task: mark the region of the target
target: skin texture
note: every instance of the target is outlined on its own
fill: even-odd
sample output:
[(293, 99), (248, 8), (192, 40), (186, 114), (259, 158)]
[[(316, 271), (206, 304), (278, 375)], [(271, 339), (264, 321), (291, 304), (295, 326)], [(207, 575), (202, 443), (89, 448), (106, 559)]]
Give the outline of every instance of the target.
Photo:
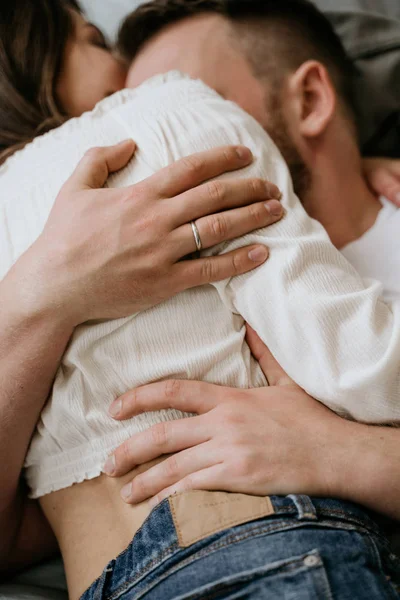
[(125, 419), (149, 410), (172, 408), (197, 414), (194, 418), (159, 425), (134, 437), (117, 451), (113, 476), (122, 477), (133, 468), (162, 455), (166, 460), (139, 474), (121, 490), (126, 502), (135, 503), (150, 499), (148, 504), (152, 507), (169, 495), (193, 489), (219, 490), (260, 495), (297, 493), (320, 497), (334, 497), (355, 502), (396, 519), (400, 519), (398, 496), (400, 492), (400, 456), (398, 450), (400, 433), (398, 429), (370, 426), (344, 420), (309, 396), (289, 378), (254, 331), (248, 327), (247, 340), (271, 386), (265, 389), (237, 390), (199, 382), (171, 381), (152, 384), (125, 394), (113, 408), (119, 411), (116, 418)]
[[(153, 503), (176, 491), (187, 489), (221, 489), (257, 493), (282, 493), (293, 492), (349, 498), (398, 516), (396, 485), (389, 500), (370, 491), (370, 479), (362, 480), (356, 473), (365, 473), (366, 439), (371, 439), (369, 464), (376, 467), (382, 459), (380, 473), (388, 473), (389, 463), (394, 473), (398, 472), (398, 463), (392, 452), (390, 461), (380, 450), (386, 444), (398, 443), (398, 433), (384, 428), (369, 428), (344, 421), (311, 399), (300, 388), (285, 385), (282, 391), (281, 376), (277, 385), (265, 390), (240, 391), (194, 382), (164, 382), (129, 392), (111, 407), (113, 418), (129, 418), (140, 412), (179, 405), (200, 415), (195, 419), (159, 425), (133, 438), (115, 452), (105, 466), (105, 471), (114, 477), (123, 475), (136, 466), (165, 454), (179, 453), (132, 480), (121, 492), (125, 501), (134, 504), (150, 498)], [(379, 203), (363, 179), (363, 170), (354, 135), (339, 106), (329, 75), (323, 65), (310, 60), (288, 78), (282, 92), (280, 122), (268, 110), (268, 85), (260, 93), (260, 84), (232, 41), (225, 21), (216, 15), (202, 15), (168, 27), (146, 44), (129, 69), (128, 83), (133, 86), (141, 83), (148, 72), (152, 75), (173, 68), (180, 68), (212, 85), (219, 73), (218, 90), (225, 98), (240, 102), (240, 93), (245, 82), (251, 111), (272, 135), (295, 147), (312, 178), (303, 200), (307, 209), (325, 225), (332, 240), (339, 247), (360, 236), (372, 225), (379, 211)], [(372, 188), (397, 199), (399, 166), (394, 162), (386, 165), (379, 161), (367, 161), (364, 166)], [(275, 427), (268, 438), (265, 434), (271, 422), (271, 406), (281, 422), (281, 428)], [(302, 405), (304, 418), (298, 419), (298, 408), (292, 411), (295, 418), (291, 421), (287, 407)], [(345, 456), (351, 456), (354, 469), (348, 478), (350, 466)], [(271, 469), (271, 456), (275, 456), (276, 468)], [(355, 440), (360, 443), (350, 447), (349, 440)], [(182, 47), (188, 48), (186, 53), (177, 51)], [(214, 424), (224, 422), (224, 429)], [(225, 457), (216, 464), (215, 457)], [(243, 467), (238, 475), (237, 464)], [(325, 431), (321, 437), (314, 432)]]
[[(180, 254), (169, 249), (168, 254), (157, 255), (153, 240), (159, 240), (158, 223), (139, 247), (131, 248), (130, 275), (116, 294), (111, 264), (116, 265), (120, 248), (106, 249), (108, 254), (93, 259), (86, 272), (81, 256), (91, 247), (90, 236), (105, 236), (99, 224), (99, 233), (94, 225), (97, 209), (105, 210), (108, 202), (122, 202), (129, 214), (140, 208), (139, 222), (146, 222), (146, 206), (174, 197), (180, 199), (183, 207), (201, 205), (200, 220), (210, 209), (218, 211), (241, 204), (230, 185), (219, 191), (217, 206), (208, 185), (182, 197), (181, 190), (166, 189), (165, 185), (177, 179), (186, 191), (215, 175), (215, 162), (221, 167), (221, 172), (243, 166), (234, 161), (232, 151), (222, 150), (219, 162), (213, 154), (184, 161), (150, 182), (129, 191), (99, 190), (109, 172), (129, 159), (134, 149), (131, 145), (115, 150), (97, 150), (86, 156), (78, 170), (60, 195), (45, 235), (16, 265), (1, 285), (0, 392), (1, 423), (7, 424), (1, 437), (0, 455), (6, 457), (1, 472), (1, 500), (0, 513), (2, 536), (0, 559), (4, 573), (54, 553), (56, 544), (37, 503), (28, 502), (19, 480), (23, 459), (30, 437), (47, 395), (60, 358), (75, 325), (83, 319), (120, 315), (142, 309), (165, 298), (165, 291), (151, 285), (160, 274), (158, 260), (163, 260), (162, 274), (168, 282), (168, 293), (172, 295), (184, 287), (219, 279), (250, 269), (264, 260), (267, 254), (260, 256), (257, 264), (244, 249), (222, 262), (191, 262), (186, 272), (179, 271), (178, 259), (193, 248), (193, 234), (182, 224), (172, 229), (164, 220), (171, 240), (180, 228), (179, 241)], [(80, 42), (77, 34), (71, 41), (58, 85), (59, 96), (71, 115), (79, 114), (119, 87), (120, 67), (106, 50), (91, 42)], [(224, 227), (232, 237), (272, 221), (270, 213), (262, 212), (266, 193), (259, 182), (243, 191), (242, 204), (259, 201), (258, 213), (244, 207), (243, 213), (224, 213)], [(75, 207), (88, 203), (90, 227), (82, 227), (74, 238), (76, 223), (64, 218), (75, 199)], [(214, 234), (221, 230), (214, 216), (200, 222), (201, 234), (211, 245), (222, 240)], [(248, 110), (255, 115), (257, 110), (264, 110), (259, 93), (252, 93)], [(328, 412), (317, 412), (315, 401), (306, 398), (310, 417), (313, 412), (321, 426)], [(134, 283), (142, 285), (142, 267), (147, 268), (144, 288), (126, 305)], [(327, 454), (320, 454), (321, 468), (309, 474), (308, 483), (318, 487), (317, 477), (323, 470)], [(235, 401), (232, 389), (208, 388), (207, 395), (211, 398), (218, 393)], [(241, 487), (250, 490), (252, 473), (243, 469)], [(343, 464), (332, 446), (331, 464), (343, 473)], [(293, 471), (289, 460), (282, 467), (290, 489)], [(277, 384), (269, 393), (279, 406), (282, 390)], [(96, 296), (95, 306), (84, 301), (88, 288)], [(335, 417), (338, 434), (350, 431)], [(335, 486), (341, 494), (343, 487), (335, 480), (328, 490), (333, 495)], [(267, 419), (267, 410), (259, 404), (263, 411), (255, 414), (258, 419)], [(100, 85), (87, 85), (95, 72)], [(96, 287), (96, 274), (104, 277), (102, 286)], [(285, 433), (296, 435), (296, 421)], [(87, 504), (94, 514), (96, 495)], [(386, 460), (387, 472), (396, 472), (393, 464)], [(100, 74), (106, 65), (110, 71), (105, 80)], [(129, 477), (113, 487), (119, 501), (118, 489)], [(193, 392), (202, 384), (186, 383)], [(228, 487), (231, 474), (228, 468), (225, 480)], [(375, 450), (376, 462), (385, 457)], [(249, 428), (246, 439), (249, 444), (253, 436)], [(127, 228), (126, 240), (135, 238)], [(392, 442), (384, 429), (387, 446)], [(353, 456), (365, 449), (353, 448)], [(228, 430), (233, 431), (233, 423), (227, 421)], [(241, 88), (246, 89), (245, 81), (241, 79)], [(122, 304), (115, 308), (116, 297)], [(277, 482), (271, 477), (271, 489)], [(53, 247), (62, 252), (49, 252)], [(256, 214), (257, 226), (251, 214)], [(65, 276), (59, 277), (61, 267)], [(60, 257), (54, 263), (55, 253)], [(129, 205), (137, 203), (135, 210)]]
[[(148, 308), (185, 289), (207, 282), (215, 276), (224, 278), (231, 272), (237, 274), (265, 261), (268, 254), (266, 247), (250, 247), (212, 262), (205, 258), (195, 261), (182, 259), (195, 251), (196, 247), (190, 222), (195, 219), (205, 248), (216, 244), (217, 240), (235, 238), (239, 233), (276, 222), (282, 215), (282, 207), (277, 200), (269, 202), (274, 197), (279, 197), (279, 189), (262, 180), (227, 181), (217, 186), (204, 182), (220, 173), (239, 168), (252, 161), (251, 153), (245, 148), (221, 148), (192, 156), (166, 168), (145, 181), (125, 189), (101, 190), (96, 189), (132, 150), (132, 141), (120, 145), (117, 161), (108, 159), (109, 149), (94, 149), (88, 152), (75, 173), (75, 179), (66, 183), (56, 201), (37, 247), (35, 259), (36, 268), (42, 268), (50, 248), (52, 257), (61, 257), (61, 264), (54, 258), (52, 263), (54, 291), (50, 295), (57, 298), (56, 290), (70, 280), (71, 298), (64, 292), (63, 302), (74, 315), (74, 325), (91, 319), (123, 317)], [(96, 173), (90, 185), (94, 190), (91, 194), (79, 192), (89, 167)], [(139, 256), (143, 262), (137, 277), (133, 277), (132, 268)], [(80, 266), (82, 254), (87, 257), (84, 270)], [(215, 211), (232, 208), (231, 213), (221, 214)], [(93, 304), (93, 298), (102, 297), (104, 302)], [(63, 248), (69, 248), (67, 266)], [(75, 293), (78, 285), (81, 291), (80, 297)], [(105, 282), (113, 283), (105, 291)], [(85, 197), (85, 203), (80, 202), (80, 195)], [(188, 192), (192, 185), (199, 187)], [(216, 214), (204, 217), (207, 212)]]
[(57, 95), (65, 111), (72, 116), (79, 116), (83, 113), (91, 110), (100, 101), (106, 97), (120, 90), (124, 87), (126, 76), (126, 70), (124, 66), (109, 49), (101, 32), (93, 25), (89, 23), (77, 12), (71, 11), (73, 17), (74, 33), (67, 43), (64, 54), (63, 64), (56, 88)]
[(288, 72), (280, 89), (275, 89), (266, 78), (256, 75), (229, 22), (220, 15), (201, 14), (170, 25), (146, 43), (130, 66), (127, 82), (128, 87), (136, 87), (149, 76), (172, 69), (179, 69), (215, 88), (224, 98), (235, 102), (250, 113), (264, 128), (276, 142), (290, 168), (296, 190), (308, 213), (324, 225), (335, 245), (339, 248), (359, 237), (372, 226), (380, 209), (380, 204), (365, 182), (355, 131), (341, 107), (335, 90), (326, 68), (316, 61), (307, 61), (295, 72)]
[[(200, 185), (217, 174), (241, 168), (253, 160), (247, 148), (221, 148), (183, 160), (136, 186), (122, 190), (100, 189), (110, 173), (124, 167), (136, 149), (131, 140), (114, 147), (95, 149), (86, 155), (59, 194), (42, 235), (17, 262), (0, 284), (0, 422), (3, 426), (0, 438), (0, 526), (2, 533), (0, 541), (0, 576), (50, 556), (56, 551), (57, 544), (38, 503), (29, 501), (20, 482), (20, 475), (31, 436), (51, 387), (59, 362), (76, 325), (95, 318), (122, 317), (149, 307), (184, 288), (217, 280), (250, 270), (266, 260), (269, 251), (263, 246), (244, 248), (228, 256), (196, 261), (180, 260), (195, 249), (193, 234), (186, 221), (197, 218), (205, 243), (215, 244), (225, 239), (246, 233), (259, 226), (275, 222), (282, 214), (280, 203), (269, 199), (280, 194), (276, 187), (255, 179), (237, 186), (227, 179), (216, 196), (208, 184)], [(163, 208), (168, 197), (176, 212), (172, 219)], [(218, 213), (206, 216), (212, 210), (223, 210), (224, 228), (218, 227)], [(120, 224), (108, 219), (111, 205)], [(159, 244), (160, 227), (165, 242), (161, 251)], [(92, 247), (102, 248), (102, 253), (92, 253)], [(143, 239), (143, 223), (147, 224)]]

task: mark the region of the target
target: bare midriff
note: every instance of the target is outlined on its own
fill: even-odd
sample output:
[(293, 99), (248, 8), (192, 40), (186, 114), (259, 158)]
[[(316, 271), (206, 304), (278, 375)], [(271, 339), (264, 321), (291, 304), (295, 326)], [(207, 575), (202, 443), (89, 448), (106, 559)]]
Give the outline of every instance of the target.
[(136, 475), (160, 461), (158, 460), (139, 467), (122, 478), (114, 479), (103, 475), (99, 477), (47, 495), (40, 499), (41, 506), (59, 542), (67, 577), (69, 596), (70, 600), (77, 600), (102, 573), (109, 561), (116, 557), (128, 547), (137, 531), (150, 513), (147, 502), (134, 506), (126, 504), (122, 499), (120, 493), (122, 487)]

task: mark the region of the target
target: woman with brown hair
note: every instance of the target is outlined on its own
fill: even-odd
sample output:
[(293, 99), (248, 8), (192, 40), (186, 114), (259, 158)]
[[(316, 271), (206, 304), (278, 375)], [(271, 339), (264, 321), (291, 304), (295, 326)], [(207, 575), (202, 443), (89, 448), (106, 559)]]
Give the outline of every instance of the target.
[[(109, 595), (110, 585), (114, 597), (141, 597), (145, 595), (156, 598), (179, 597), (210, 597), (217, 594), (223, 598), (246, 587), (248, 593), (257, 598), (271, 586), (279, 585), (273, 593), (278, 597), (282, 590), (279, 581), (283, 572), (286, 585), (297, 585), (297, 590), (316, 589), (317, 598), (327, 593), (326, 575), (321, 571), (322, 563), (321, 556), (313, 550), (318, 534), (318, 527), (312, 527), (312, 522), (317, 519), (317, 510), (322, 517), (321, 526), (329, 529), (330, 534), (324, 542), (318, 541), (319, 547), (324, 546), (324, 551), (328, 552), (329, 539), (349, 550), (359, 541), (360, 531), (381, 548), (378, 531), (370, 519), (359, 508), (332, 501), (311, 503), (309, 499), (302, 497), (270, 500), (266, 498), (244, 497), (214, 494), (195, 501), (189, 495), (174, 499), (171, 505), (165, 503), (152, 514), (152, 521), (141, 527), (149, 510), (146, 504), (132, 508), (121, 504), (118, 492), (122, 485), (121, 481), (107, 479), (98, 472), (98, 465), (82, 464), (97, 453), (99, 437), (97, 427), (103, 416), (93, 402), (89, 402), (81, 394), (80, 400), (89, 411), (86, 415), (92, 434), (87, 437), (88, 446), (83, 453), (79, 444), (75, 449), (73, 461), (81, 473), (73, 472), (75, 486), (70, 480), (71, 472), (68, 465), (58, 464), (43, 476), (40, 470), (52, 456), (42, 452), (39, 462), (28, 459), (28, 465), (32, 475), (32, 488), (37, 496), (42, 496), (41, 505), (52, 525), (60, 543), (67, 570), (71, 596), (77, 597), (100, 572), (105, 561), (123, 551), (117, 560), (113, 559), (100, 578), (87, 593), (87, 597)], [(93, 103), (119, 89), (118, 79), (121, 68), (102, 47), (102, 43), (86, 37), (88, 28), (94, 30), (85, 22), (74, 8), (70, 5), (63, 15), (72, 19), (72, 31), (64, 39), (64, 53), (53, 73), (53, 97), (58, 101), (49, 102), (43, 99), (40, 86), (26, 87), (37, 110), (37, 120), (32, 119), (30, 126), (25, 129), (27, 142), (38, 133), (72, 116), (77, 116), (89, 108), (93, 108)], [(150, 154), (151, 146), (149, 140), (156, 129), (158, 114), (154, 111), (148, 113), (154, 93), (164, 94), (163, 81), (159, 80), (142, 89), (137, 98), (143, 93), (148, 104), (145, 108), (136, 100), (135, 92), (124, 93), (101, 103), (93, 112), (80, 120), (72, 120), (54, 134), (37, 140), (27, 148), (23, 154), (17, 154), (6, 162), (4, 173), (11, 178), (17, 175), (20, 160), (28, 170), (30, 161), (37, 160), (38, 167), (47, 154), (42, 149), (51, 147), (55, 151), (57, 144), (52, 145), (52, 141), (59, 143), (62, 160), (52, 162), (52, 168), (57, 170), (57, 174), (49, 173), (46, 181), (43, 177), (39, 186), (36, 179), (36, 193), (42, 193), (44, 203), (55, 196), (43, 187), (47, 184), (52, 189), (56, 180), (69, 170), (75, 158), (70, 156), (71, 140), (75, 142), (78, 149), (83, 147), (80, 129), (82, 124), (83, 135), (88, 136), (85, 142), (98, 141), (101, 136), (112, 142), (121, 137), (121, 119), (115, 118), (111, 127), (105, 124), (104, 129), (88, 128), (111, 113), (118, 116), (114, 108), (123, 111), (126, 104), (131, 112), (140, 107), (142, 120), (137, 123), (131, 120), (130, 125), (138, 134), (141, 152), (137, 159), (142, 168), (154, 169)], [(94, 278), (88, 278), (86, 288), (79, 298), (72, 296), (79, 305), (75, 307), (73, 301), (56, 305), (56, 309), (66, 310), (68, 304), (73, 315), (74, 325), (90, 319), (95, 320), (120, 316), (122, 311), (113, 305), (119, 298), (126, 278), (126, 274), (122, 268), (115, 279), (115, 284), (120, 286), (115, 294), (110, 295), (108, 308), (92, 306), (99, 293), (104, 293), (103, 286)], [(154, 368), (160, 368), (163, 353), (169, 359), (174, 356), (174, 347), (169, 338), (160, 336), (156, 355), (154, 346), (158, 331), (162, 333), (165, 324), (169, 325), (167, 319), (155, 317), (156, 331), (151, 324), (152, 316), (163, 317), (162, 308), (159, 313), (149, 313), (149, 320), (144, 322), (144, 327), (136, 337), (129, 332), (129, 338), (134, 340), (140, 352), (135, 355), (135, 359), (140, 368), (144, 381), (153, 379), (148, 376), (150, 349), (153, 344)], [(278, 517), (285, 513), (296, 518), (290, 519), (291, 536), (297, 548), (303, 548), (299, 555), (290, 555), (284, 560), (279, 560), (277, 564), (259, 565), (251, 571), (243, 568), (244, 559), (251, 557), (252, 567), (270, 545), (263, 536), (269, 529), (271, 522), (283, 528), (279, 535), (284, 541), (283, 529), (289, 525)], [(78, 213), (80, 220), (76, 218), (76, 207), (72, 204), (62, 211), (58, 202), (54, 209), (41, 241), (41, 259), (57, 263), (57, 245), (47, 244), (50, 240), (54, 244), (54, 224), (63, 219), (83, 234), (86, 229), (90, 229), (94, 211), (88, 215), (83, 211)], [(207, 320), (216, 315), (210, 310), (205, 310), (205, 306), (211, 307), (204, 292), (198, 291), (203, 295), (197, 305), (199, 295), (191, 294), (188, 306), (198, 308), (189, 320), (180, 306), (180, 310), (175, 312), (175, 305), (170, 305), (171, 335), (175, 327), (173, 316), (177, 318), (178, 329), (184, 330), (189, 340), (194, 327), (199, 337), (207, 328)], [(124, 328), (127, 322), (107, 321), (87, 325), (76, 332), (56, 382), (55, 397), (62, 391), (63, 376), (67, 382), (69, 371), (73, 371), (74, 352), (77, 348), (80, 334), (91, 336), (96, 327), (102, 338)], [(197, 248), (206, 240), (206, 229), (199, 219), (190, 227), (189, 223), (192, 219), (184, 206), (180, 206), (181, 215), (173, 214), (179, 223), (179, 239), (188, 232), (192, 234), (187, 253), (193, 250), (193, 232)], [(116, 240), (118, 248), (120, 240), (130, 236), (124, 235), (124, 220), (118, 216), (121, 207), (119, 203), (117, 207), (110, 207), (102, 214), (106, 221), (98, 223), (103, 227), (110, 222), (118, 223), (120, 229), (111, 241)], [(96, 239), (96, 244), (88, 244), (84, 262), (92, 259), (93, 254), (101, 255), (101, 265), (106, 265), (111, 270), (119, 269), (118, 264), (113, 256), (104, 255), (101, 240)], [(58, 421), (56, 430), (50, 426), (46, 414), (43, 418), (40, 427), (43, 431), (50, 427), (52, 442), (64, 449), (67, 422), (62, 417)], [(163, 210), (171, 216), (173, 204), (170, 199), (184, 191), (181, 183), (172, 178), (164, 190)], [(386, 592), (391, 589), (382, 573), (374, 573), (372, 578), (357, 564), (362, 576), (371, 581), (370, 585)], [(263, 224), (276, 221), (279, 216), (265, 210), (264, 205), (268, 195), (264, 188), (258, 187), (263, 202), (259, 203), (257, 217), (259, 225), (260, 215), (264, 214)], [(226, 353), (228, 358), (225, 364), (222, 359), (224, 351), (219, 349), (212, 357), (212, 364), (207, 364), (210, 371), (217, 365), (222, 368), (213, 376), (220, 379), (223, 364), (230, 368), (231, 352)], [(101, 365), (105, 355), (97, 354), (95, 362), (91, 358), (90, 338), (80, 336), (84, 343), (79, 349), (91, 360), (91, 368), (96, 369), (96, 362)], [(185, 375), (202, 376), (196, 371), (189, 371), (186, 361), (192, 357), (193, 346), (182, 352), (180, 368)], [(341, 508), (349, 514), (344, 527), (334, 525), (333, 513)], [(228, 316), (221, 310), (221, 318), (210, 333), (210, 343), (222, 332), (218, 329)], [(121, 378), (119, 389), (114, 382), (108, 389), (108, 393), (126, 389), (135, 382)], [(244, 542), (245, 556), (240, 552), (234, 555), (231, 537)], [(164, 96), (165, 105), (156, 104), (159, 111), (178, 101), (179, 96)], [(132, 355), (119, 352), (119, 377), (123, 371), (126, 356), (133, 362)], [(232, 508), (231, 519), (214, 509), (218, 504)], [(200, 526), (200, 530), (191, 530), (186, 524), (197, 510), (202, 516), (189, 524)], [(370, 561), (372, 556), (363, 541), (358, 547), (359, 552)], [(177, 93), (182, 82), (180, 77), (167, 78), (165, 83), (176, 85)], [(297, 536), (295, 532), (298, 520), (307, 522), (308, 527)], [(42, 0), (41, 8), (56, 7), (56, 15), (61, 4)], [(79, 437), (87, 425), (81, 420), (72, 435)], [(108, 166), (112, 172), (125, 163), (120, 157)], [(189, 567), (189, 575), (185, 575), (178, 581), (174, 576), (185, 566)], [(93, 74), (93, 84), (89, 83), (90, 92), (95, 92), (88, 103), (86, 91), (88, 80)], [(105, 227), (103, 231), (103, 244), (107, 245), (111, 231)], [(126, 159), (133, 148), (124, 146), (119, 150)], [(227, 565), (232, 572), (227, 580), (220, 577)], [(122, 430), (122, 426), (111, 425), (111, 420), (104, 425), (106, 429)], [(143, 317), (142, 313), (129, 319), (136, 326)], [(104, 379), (110, 375), (112, 362), (103, 369)], [(166, 372), (159, 373), (159, 378), (178, 371), (178, 362), (176, 371), (171, 371), (170, 363)], [(132, 312), (132, 304), (125, 298), (124, 311)], [(195, 579), (200, 577), (208, 579), (206, 589)], [(15, 136), (13, 147), (20, 147), (23, 138)], [(216, 525), (210, 528), (206, 521), (216, 515)], [(101, 186), (108, 174), (106, 170), (96, 183)], [(99, 71), (107, 65), (110, 72), (99, 77)], [(148, 220), (137, 229), (147, 232)], [(165, 290), (159, 289), (159, 300), (165, 299)], [(158, 569), (152, 570), (151, 563), (155, 556)], [(101, 448), (101, 452), (107, 454), (114, 446)], [(13, 237), (13, 224), (9, 218), (9, 233)], [(164, 342), (170, 343), (169, 356), (166, 348), (160, 345)], [(258, 367), (250, 359), (251, 368), (255, 374)], [(232, 237), (237, 237), (237, 224), (231, 231)], [(144, 330), (151, 333), (148, 347)], [(96, 351), (101, 350), (99, 340), (94, 340)], [(197, 91), (207, 95), (202, 86), (198, 84)], [(254, 129), (255, 141), (261, 134), (258, 129)], [(293, 574), (300, 580), (296, 583), (290, 583)], [(196, 343), (196, 351), (202, 349), (203, 337), (200, 344)], [(263, 136), (262, 140), (268, 150), (273, 152)], [(44, 257), (47, 248), (52, 250), (50, 257)], [(113, 179), (111, 185), (117, 185), (123, 180)], [(33, 26), (29, 31), (29, 41), (32, 42)], [(240, 149), (241, 160), (249, 160)], [(182, 585), (186, 582), (188, 592), (182, 592)], [(33, 441), (33, 449), (40, 436), (40, 432)], [(361, 530), (349, 524), (361, 523)], [(18, 89), (24, 90), (26, 82), (23, 82)], [(239, 337), (239, 346), (243, 347), (243, 339)], [(164, 238), (164, 229), (161, 230), (160, 240)], [(228, 554), (224, 555), (224, 549), (228, 544)], [(81, 410), (81, 406), (75, 405), (77, 413)], [(28, 172), (29, 181), (35, 174)], [(99, 404), (101, 389), (97, 389)], [(260, 526), (262, 531), (257, 533), (256, 526)], [(200, 362), (198, 354), (193, 362)], [(148, 426), (153, 421), (149, 420), (143, 425)], [(29, 80), (29, 73), (25, 73), (25, 79)], [(64, 484), (60, 485), (60, 478), (64, 478)], [(54, 275), (57, 283), (58, 276), (55, 270)], [(256, 517), (257, 523), (249, 524)], [(100, 88), (96, 88), (98, 76)], [(215, 239), (206, 245), (214, 245)], [(329, 553), (335, 550), (333, 543)], [(274, 520), (265, 518), (274, 515)], [(249, 128), (254, 127), (248, 120)], [(134, 541), (129, 545), (135, 532)], [(45, 76), (43, 81), (49, 84)], [(185, 341), (181, 339), (182, 348)], [(128, 250), (119, 254), (127, 254)], [(68, 435), (72, 434), (69, 427)], [(213, 102), (216, 96), (212, 94)], [(160, 138), (160, 148), (163, 142)], [(175, 245), (178, 239), (175, 235)], [(25, 213), (24, 218), (29, 221)]]
[[(4, 161), (9, 155), (36, 137), (62, 124), (67, 119), (92, 109), (99, 100), (123, 88), (126, 76), (125, 68), (111, 53), (101, 32), (89, 22), (78, 29), (75, 20), (82, 19), (77, 3), (73, 0), (54, 2), (45, 2), (38, 0), (38, 2), (4, 2), (1, 11), (0, 38), (1, 83), (0, 90), (0, 160)], [(66, 55), (73, 75), (62, 79), (61, 87), (57, 88)], [(70, 103), (68, 98), (75, 98)], [(62, 103), (61, 97), (67, 101)]]
[[(217, 243), (227, 238), (232, 227), (241, 236), (258, 226), (249, 203), (259, 200), (250, 180), (247, 190), (240, 184), (226, 182), (227, 188), (236, 190), (236, 195), (218, 198), (213, 205), (199, 205), (207, 190), (207, 180), (220, 174), (243, 168), (250, 160), (249, 154), (239, 157), (234, 148), (222, 148), (197, 155), (187, 161), (181, 161), (136, 186), (118, 190), (100, 189), (109, 174), (125, 166), (134, 153), (134, 144), (129, 141), (116, 147), (92, 149), (83, 159), (57, 198), (58, 213), (51, 214), (44, 232), (18, 260), (0, 283), (0, 379), (0, 452), (2, 459), (0, 469), (0, 513), (1, 517), (0, 570), (3, 578), (53, 555), (57, 550), (57, 543), (37, 501), (28, 500), (26, 488), (20, 477), (29, 442), (63, 354), (76, 325), (100, 315), (124, 316), (147, 308), (190, 287), (225, 278), (254, 268), (267, 258), (267, 253), (261, 247), (261, 257), (255, 259), (248, 254), (257, 247), (240, 249), (228, 256), (184, 261), (188, 245), (194, 242), (191, 228), (178, 245), (168, 243), (176, 234), (178, 226), (171, 223), (160, 202), (164, 194), (173, 197), (178, 212), (188, 202), (193, 204), (192, 218), (201, 218), (204, 229), (211, 232), (217, 214), (222, 210), (229, 231), (217, 233), (210, 243)], [(74, 0), (20, 0), (0, 3), (0, 145), (4, 172), (8, 171), (6, 160), (34, 138), (87, 109), (122, 85), (123, 68), (106, 47), (102, 33), (83, 19)], [(69, 60), (81, 88), (74, 87), (71, 110), (68, 98), (61, 100), (57, 87), (65, 60)], [(116, 231), (125, 232), (125, 247), (107, 247), (103, 240), (114, 237)], [(88, 287), (96, 283), (95, 306), (82, 307), (82, 300)], [(120, 217), (103, 228), (111, 204), (119, 202)], [(181, 181), (185, 196), (173, 194), (166, 181)], [(69, 214), (74, 205), (74, 223), (61, 216)], [(159, 244), (160, 227), (164, 232), (164, 245)], [(142, 231), (143, 221), (149, 222), (145, 238)], [(27, 184), (27, 177), (21, 173), (21, 184)], [(2, 226), (8, 226), (2, 213)], [(57, 246), (57, 264), (53, 263)], [(0, 196), (8, 197), (6, 188)]]

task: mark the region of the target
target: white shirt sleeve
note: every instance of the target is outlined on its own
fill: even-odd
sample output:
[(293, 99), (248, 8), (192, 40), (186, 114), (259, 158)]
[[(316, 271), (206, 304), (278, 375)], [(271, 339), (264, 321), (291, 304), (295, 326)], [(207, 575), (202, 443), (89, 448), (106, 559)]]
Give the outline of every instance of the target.
[(381, 298), (382, 285), (375, 281), (364, 281), (331, 243), (323, 227), (308, 216), (294, 193), (289, 172), (277, 148), (259, 125), (249, 116), (232, 103), (225, 103), (216, 95), (206, 100), (193, 102), (153, 126), (153, 133), (159, 140), (158, 152), (163, 154), (161, 167), (191, 153), (227, 144), (243, 144), (251, 148), (255, 157), (253, 164), (244, 170), (223, 177), (260, 177), (275, 182), (283, 193), (282, 202), (287, 214), (281, 222), (204, 253), (209, 255), (225, 252), (244, 245), (262, 243), (270, 248), (270, 258), (263, 266), (250, 273), (215, 285), (222, 299), (231, 310), (241, 315), (258, 333), (290, 377), (310, 394), (337, 412), (359, 421), (383, 423), (400, 419), (400, 310), (398, 304), (386, 305)]

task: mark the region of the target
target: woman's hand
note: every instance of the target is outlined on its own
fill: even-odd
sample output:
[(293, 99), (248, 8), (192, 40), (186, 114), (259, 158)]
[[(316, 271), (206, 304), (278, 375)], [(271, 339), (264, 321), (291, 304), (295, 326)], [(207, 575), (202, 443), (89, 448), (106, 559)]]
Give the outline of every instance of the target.
[(127, 393), (114, 403), (110, 412), (120, 421), (144, 412), (168, 408), (197, 413), (195, 417), (158, 424), (150, 429), (133, 437), (120, 447), (104, 468), (112, 476), (124, 475), (137, 466), (166, 454), (174, 454), (138, 476), (122, 490), (124, 501), (133, 504), (151, 498), (150, 504), (154, 505), (173, 493), (194, 489), (220, 490), (258, 495), (301, 493), (324, 496), (333, 495), (338, 487), (334, 456), (343, 454), (343, 446), (339, 441), (346, 433), (347, 422), (310, 397), (290, 380), (255, 333), (249, 330), (249, 340), (253, 353), (260, 363), (272, 387), (246, 390), (232, 389), (204, 383), (185, 381), (171, 381), (152, 384)]
[(268, 251), (264, 246), (248, 247), (220, 257), (192, 260), (181, 260), (197, 250), (190, 222), (196, 221), (204, 249), (275, 222), (283, 216), (280, 203), (271, 199), (280, 197), (279, 189), (265, 181), (237, 179), (203, 183), (228, 171), (233, 171), (247, 166), (253, 160), (250, 151), (242, 147), (223, 147), (183, 159), (142, 182), (125, 189), (101, 189), (110, 174), (124, 167), (133, 155), (135, 147), (131, 140), (114, 147), (98, 148), (88, 152), (59, 194), (42, 235), (15, 266), (14, 279), (18, 280), (20, 293), (28, 307), (37, 310), (49, 303), (75, 325), (91, 319), (123, 317), (148, 308), (188, 288), (230, 277), (253, 269), (267, 259)]
[(364, 173), (370, 187), (376, 194), (383, 196), (396, 205), (400, 207), (400, 160), (397, 160), (378, 158), (366, 159), (363, 162)]

